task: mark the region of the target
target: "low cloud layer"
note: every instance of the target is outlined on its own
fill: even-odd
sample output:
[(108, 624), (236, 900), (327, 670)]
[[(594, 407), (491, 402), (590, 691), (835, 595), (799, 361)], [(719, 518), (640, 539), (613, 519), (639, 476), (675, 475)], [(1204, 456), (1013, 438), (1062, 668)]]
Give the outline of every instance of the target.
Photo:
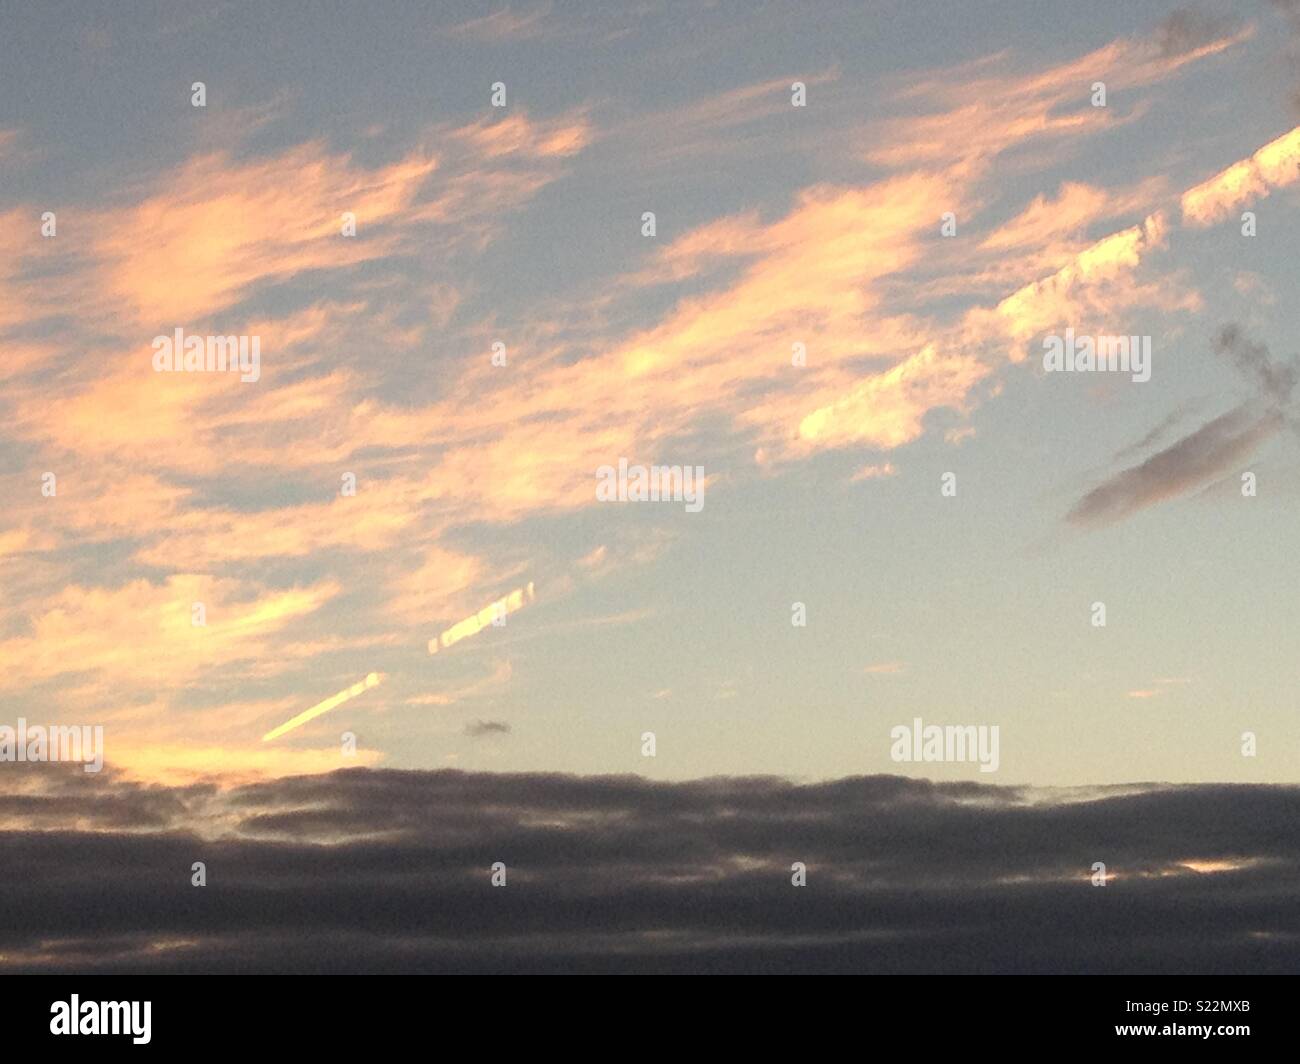
[[(261, 783), (229, 791), (137, 785), (30, 767), (23, 787), (0, 804), (0, 863), (23, 873), (0, 880), (0, 971), (337, 972), (701, 971), (1048, 972), (1294, 971), (1300, 960), (1300, 787), (1150, 784), (1085, 792), (1056, 792), (878, 776), (802, 785), (769, 776), (668, 783), (633, 777), (354, 770)], [(207, 887), (190, 885), (194, 861), (206, 864)], [(790, 884), (794, 861), (807, 867), (807, 887)], [(491, 886), (491, 866), (505, 863), (507, 886)], [(1108, 886), (1091, 885), (1096, 861), (1106, 863)]]

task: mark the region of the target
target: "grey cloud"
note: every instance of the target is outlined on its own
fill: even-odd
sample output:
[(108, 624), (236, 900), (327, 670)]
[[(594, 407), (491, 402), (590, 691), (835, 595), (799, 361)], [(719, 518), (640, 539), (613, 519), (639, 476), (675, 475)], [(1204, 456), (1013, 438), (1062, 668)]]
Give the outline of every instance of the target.
[(1074, 525), (1089, 526), (1114, 522), (1155, 503), (1187, 493), (1219, 476), (1252, 454), (1260, 444), (1278, 431), (1283, 421), (1277, 414), (1257, 414), (1246, 404), (1215, 419), (1134, 467), (1123, 470), (1084, 495), (1067, 514), (1066, 520)]
[(1230, 323), (1221, 330), (1214, 342), (1215, 351), (1229, 357), (1240, 372), (1258, 385), (1265, 398), (1280, 406), (1289, 402), (1293, 394), (1297, 378), (1297, 369), (1294, 362), (1280, 363), (1273, 359), (1266, 344), (1250, 341), (1235, 323)]
[[(1245, 459), (1287, 423), (1296, 428), (1295, 415), (1287, 410), (1295, 390), (1297, 371), (1296, 363), (1275, 360), (1266, 345), (1251, 340), (1232, 322), (1221, 329), (1212, 343), (1216, 352), (1229, 358), (1238, 371), (1254, 386), (1260, 398), (1246, 402), (1208, 422), (1137, 465), (1122, 470), (1088, 492), (1067, 512), (1066, 522), (1083, 527), (1113, 523), (1160, 501), (1186, 494), (1217, 479)], [(1137, 451), (1163, 435), (1179, 416), (1177, 412), (1160, 423), (1138, 443), (1120, 451), (1118, 457)]]
[[(768, 777), (661, 782), (634, 777), (347, 770), (242, 787), (208, 809), (221, 834), (181, 831), (13, 831), (0, 833), (0, 867), (24, 870), (0, 882), (0, 971), (1206, 971), (1295, 970), (1300, 951), (1300, 787), (1152, 785), (1077, 795), (888, 777), (862, 777), (805, 785)], [(1190, 859), (1233, 861), (1238, 870), (1198, 874), (1180, 864)], [(1116, 880), (1102, 889), (1088, 883), (1093, 861), (1104, 861)], [(189, 885), (194, 860), (208, 864), (208, 887)], [(509, 886), (489, 885), (493, 861), (507, 863)], [(793, 861), (808, 865), (809, 886), (790, 886)]]
[(1157, 27), (1156, 37), (1162, 57), (1176, 57), (1194, 51), (1228, 35), (1236, 28), (1232, 20), (1208, 15), (1195, 9), (1185, 8), (1174, 11)]
[(1169, 414), (1139, 440), (1119, 450), (1114, 456), (1116, 460), (1126, 459), (1144, 451), (1167, 437), (1173, 428), (1185, 420), (1191, 411), (1180, 407)]

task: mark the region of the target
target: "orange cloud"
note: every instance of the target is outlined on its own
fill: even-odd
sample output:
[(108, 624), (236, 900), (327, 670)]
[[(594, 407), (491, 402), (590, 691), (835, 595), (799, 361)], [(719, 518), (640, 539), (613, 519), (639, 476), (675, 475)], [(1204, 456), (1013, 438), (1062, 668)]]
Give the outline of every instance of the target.
[[(213, 666), (262, 656), (266, 638), (318, 609), (340, 590), (333, 582), (266, 593), (252, 600), (240, 601), (238, 582), (199, 575), (175, 574), (159, 585), (140, 578), (115, 588), (64, 587), (31, 622), (31, 634), (0, 641), (0, 659), (10, 663), (0, 676), (0, 689), (11, 689), (36, 681), (85, 672), (94, 673), (101, 683), (149, 684), (160, 681), (175, 686)], [(195, 626), (194, 603), (203, 604), (206, 624)]]
[(349, 239), (341, 235), (343, 212), (355, 213), (359, 235), (384, 224), (411, 206), (422, 183), (438, 166), (434, 158), (419, 153), (371, 173), (354, 169), (346, 156), (329, 156), (320, 144), (308, 144), (271, 159), (238, 164), (220, 153), (193, 158), (165, 180), (160, 191), (134, 207), (102, 216), (93, 253), (102, 266), (107, 293), (122, 310), (131, 310), (150, 334), (202, 321), (237, 302), (255, 283), (282, 280), (309, 270), (335, 270), (390, 254), (396, 237), (381, 234)]
[(1195, 226), (1205, 226), (1218, 223), (1245, 207), (1267, 196), (1271, 191), (1300, 181), (1300, 125), (1261, 148), (1250, 157), (1236, 163), (1184, 193), (1181, 202), (1184, 223)]
[(1247, 25), (1240, 29), (1203, 33), (1198, 41), (1171, 42), (1168, 34), (1114, 41), (1084, 56), (1034, 73), (1007, 76), (991, 72), (1008, 58), (1004, 55), (990, 56), (960, 69), (929, 76), (911, 74), (897, 97), (903, 103), (934, 106), (932, 113), (893, 118), (884, 122), (879, 145), (865, 153), (871, 162), (891, 167), (950, 164), (963, 160), (973, 164), (988, 160), (1011, 147), (1032, 140), (1074, 138), (1132, 119), (1142, 112), (1140, 106), (1127, 116), (1119, 115), (1113, 107), (1092, 107), (1089, 101), (1093, 82), (1103, 81), (1112, 99), (1118, 91), (1152, 85), (1169, 78), (1191, 63), (1222, 53), (1248, 39), (1254, 31)]

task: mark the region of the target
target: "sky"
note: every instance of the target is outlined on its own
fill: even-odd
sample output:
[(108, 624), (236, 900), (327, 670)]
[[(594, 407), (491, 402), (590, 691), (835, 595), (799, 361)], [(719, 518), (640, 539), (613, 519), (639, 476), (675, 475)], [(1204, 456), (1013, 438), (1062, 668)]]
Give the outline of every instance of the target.
[[(513, 779), (520, 831), (545, 823), (551, 788), (598, 809), (605, 788), (667, 803), (747, 801), (756, 787), (791, 797), (884, 789), (892, 818), (921, 800), (956, 818), (982, 810), (992, 839), (1038, 808), (1105, 818), (1161, 802), (1285, 809), (1300, 782), (1295, 528), (1300, 501), (1296, 248), (1300, 243), (1300, 6), (1291, 0), (1193, 7), (1178, 2), (540, 3), (2, 5), (0, 21), (0, 827), (55, 847), (93, 835), (119, 856), (127, 894), (133, 848), (193, 838), (265, 846), (242, 803), (292, 806), (321, 779), (339, 788), (339, 823), (371, 823), (360, 795), (418, 808), (420, 787), (447, 787), (478, 816)], [(6, 761), (3, 728), (26, 724), (102, 728), (103, 771), (72, 786), (57, 765)], [(698, 469), (698, 502), (602, 499), (602, 470), (620, 466)], [(1144, 374), (1055, 368), (1043, 355), (1066, 337), (1132, 337), (1151, 354)], [(182, 337), (242, 337), (259, 352), (255, 372), (158, 369), (160, 344)], [(1248, 877), (1282, 856), (1258, 823), (1229, 857), (1190, 854), (1175, 832), (1142, 865), (1154, 885), (1195, 857)], [(899, 760), (897, 730), (996, 728), (996, 759)], [(748, 870), (744, 833), (709, 841)], [(1067, 857), (1028, 847), (1048, 880)], [(108, 794), (123, 803), (120, 823), (89, 811)], [(296, 822), (274, 845), (307, 846), (311, 830)], [(45, 955), (22, 935), (9, 964)], [(1095, 853), (1069, 856), (1085, 880)]]

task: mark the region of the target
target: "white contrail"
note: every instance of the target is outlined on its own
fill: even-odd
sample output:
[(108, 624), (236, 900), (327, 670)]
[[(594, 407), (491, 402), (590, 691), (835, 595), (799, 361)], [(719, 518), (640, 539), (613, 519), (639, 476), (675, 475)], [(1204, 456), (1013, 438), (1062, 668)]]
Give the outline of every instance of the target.
[(331, 710), (381, 683), (383, 678), (382, 674), (371, 672), (365, 679), (311, 707), (264, 735), (262, 741), (270, 741)]
[(535, 598), (534, 584), (530, 581), (525, 587), (517, 589), (474, 614), (460, 621), (429, 641), (428, 649), (431, 654), (435, 654), (441, 649), (445, 649), (460, 640), (476, 634), (485, 627), (497, 621), (503, 622), (506, 615), (517, 611)]

